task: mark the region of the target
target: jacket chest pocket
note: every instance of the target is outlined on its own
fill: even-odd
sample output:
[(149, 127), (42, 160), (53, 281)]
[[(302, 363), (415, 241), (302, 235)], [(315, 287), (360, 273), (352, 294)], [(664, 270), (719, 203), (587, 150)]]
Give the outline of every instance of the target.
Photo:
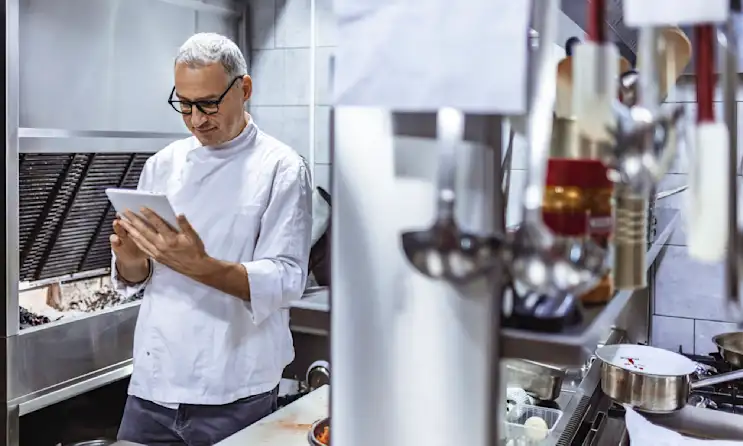
[(252, 259), (253, 250), (260, 230), (260, 224), (262, 212), (261, 207), (257, 206), (243, 206), (236, 212), (222, 214), (223, 218), (215, 219), (213, 224), (206, 228), (202, 240), (209, 255), (218, 259), (233, 262), (239, 262)]

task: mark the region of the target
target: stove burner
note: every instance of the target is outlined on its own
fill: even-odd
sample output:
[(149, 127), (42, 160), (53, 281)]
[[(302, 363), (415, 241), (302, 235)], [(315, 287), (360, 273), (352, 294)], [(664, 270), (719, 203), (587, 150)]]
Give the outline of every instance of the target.
[[(702, 388), (693, 391), (689, 399), (689, 404), (695, 405), (700, 404), (704, 404), (706, 408), (737, 414), (743, 414), (743, 382), (735, 381)], [(703, 377), (712, 376), (734, 370), (718, 353), (711, 353), (707, 356), (701, 355), (686, 354), (681, 351), (678, 352), (701, 365), (699, 374)]]

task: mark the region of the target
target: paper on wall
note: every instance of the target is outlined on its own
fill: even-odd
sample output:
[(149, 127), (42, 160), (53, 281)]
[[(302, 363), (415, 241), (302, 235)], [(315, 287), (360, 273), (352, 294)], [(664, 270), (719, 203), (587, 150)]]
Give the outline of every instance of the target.
[(517, 114), (526, 112), (526, 76), (528, 26), (531, 2), (507, 0), (467, 0), (456, 2), (449, 0), (335, 0), (335, 11), (338, 22), (339, 45), (336, 50), (333, 65), (333, 98), (336, 105), (384, 107), (402, 111), (432, 111), (445, 106), (458, 108), (467, 112)]

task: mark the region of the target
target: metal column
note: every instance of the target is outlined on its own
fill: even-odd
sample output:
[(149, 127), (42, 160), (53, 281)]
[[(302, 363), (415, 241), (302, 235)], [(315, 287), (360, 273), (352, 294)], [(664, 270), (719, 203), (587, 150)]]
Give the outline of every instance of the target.
[[(456, 444), (487, 445), (497, 433), (498, 417), (489, 418), (489, 408), (498, 392), (499, 336), (500, 305), (494, 305), (500, 295), (499, 274), (461, 288), (422, 277), (409, 266), (400, 248), (400, 231), (429, 225), (433, 214), (434, 192), (432, 183), (436, 169), (435, 114), (393, 114), (383, 110), (367, 108), (336, 108), (334, 112), (333, 153), (333, 239), (331, 341), (333, 372), (331, 407), (334, 440), (339, 444), (407, 446), (412, 444), (441, 445)], [(466, 140), (474, 143), (462, 148), (459, 158), (459, 222), (472, 230), (486, 232), (501, 228), (502, 198), (495, 191), (500, 189), (501, 119), (488, 116), (467, 116)]]
[(2, 320), (3, 327), (0, 331), (0, 356), (4, 365), (0, 369), (0, 410), (4, 411), (0, 419), (0, 430), (3, 434), (0, 440), (2, 446), (18, 446), (18, 409), (8, 407), (8, 370), (13, 365), (8, 363), (8, 337), (16, 335), (19, 329), (18, 308), (18, 287), (19, 269), (18, 246), (18, 152), (19, 102), (19, 0), (4, 0), (0, 9), (2, 16), (0, 37), (3, 41), (4, 56), (2, 74), (4, 82), (3, 98), (0, 102), (5, 104), (2, 114), (2, 120), (4, 124), (2, 129), (5, 148), (2, 153), (5, 169), (2, 184), (5, 207), (4, 217), (0, 223), (3, 227), (5, 236), (4, 240), (5, 264), (4, 275), (6, 303), (3, 307), (4, 313)]

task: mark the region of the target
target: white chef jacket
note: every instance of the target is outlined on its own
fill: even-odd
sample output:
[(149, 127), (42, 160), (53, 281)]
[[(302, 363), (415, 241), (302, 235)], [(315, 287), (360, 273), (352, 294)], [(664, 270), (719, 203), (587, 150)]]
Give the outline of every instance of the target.
[(149, 279), (142, 285), (131, 287), (118, 280), (114, 262), (112, 266), (112, 279), (118, 292), (130, 295), (145, 287), (134, 336), (134, 366), (128, 394), (174, 408), (180, 403), (215, 405), (231, 403), (239, 399), (269, 391), (278, 386), (284, 367), (295, 358), (289, 325), (288, 303), (301, 297), (305, 287), (311, 235), (311, 183), (306, 163), (294, 150), (261, 131), (251, 119), (245, 130), (235, 139), (218, 147), (204, 147), (193, 137), (174, 142), (147, 160), (137, 189), (167, 194), (176, 213), (184, 213), (202, 239), (209, 255), (220, 260), (241, 263), (246, 267), (252, 298), (247, 302), (192, 280), (156, 262)]

